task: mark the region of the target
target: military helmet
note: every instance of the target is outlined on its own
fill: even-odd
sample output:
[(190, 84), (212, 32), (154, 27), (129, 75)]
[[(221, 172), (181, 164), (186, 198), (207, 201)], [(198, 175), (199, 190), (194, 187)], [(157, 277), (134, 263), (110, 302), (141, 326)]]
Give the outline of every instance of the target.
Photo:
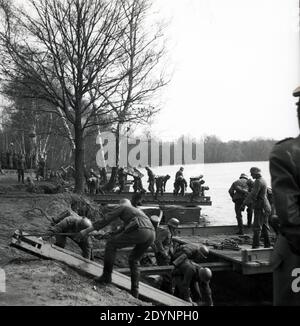
[(205, 283), (210, 281), (212, 277), (212, 273), (210, 269), (208, 268), (204, 268), (198, 267), (198, 276), (199, 280), (205, 282)]
[(172, 218), (168, 220), (167, 225), (172, 227), (174, 228), (178, 228), (180, 223), (180, 222), (179, 220), (175, 218)]
[(155, 227), (159, 224), (160, 220), (158, 216), (157, 215), (153, 215), (149, 217), (151, 218), (150, 219), (152, 223)]
[(250, 173), (255, 174), (261, 174), (261, 170), (257, 167), (253, 167), (250, 169)]
[(92, 226), (92, 224), (91, 220), (85, 217), (83, 217), (80, 222), (80, 226), (84, 229), (85, 229)]
[(207, 258), (209, 254), (209, 250), (207, 246), (203, 245), (201, 247), (200, 245), (198, 252), (201, 257), (207, 259)]
[(243, 172), (240, 176), (240, 179), (244, 178), (245, 179), (249, 179), (247, 175), (244, 173)]

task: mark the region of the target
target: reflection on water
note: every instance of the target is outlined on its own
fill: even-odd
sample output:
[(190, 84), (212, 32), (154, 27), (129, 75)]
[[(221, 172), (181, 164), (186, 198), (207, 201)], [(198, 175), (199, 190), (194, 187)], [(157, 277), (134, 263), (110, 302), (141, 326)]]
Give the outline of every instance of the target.
[[(206, 192), (206, 196), (211, 196), (213, 203), (211, 207), (202, 207), (202, 214), (207, 215), (211, 225), (229, 225), (236, 224), (234, 209), (233, 204), (229, 195), (228, 190), (233, 182), (238, 179), (241, 173), (245, 173), (250, 176), (249, 169), (254, 166), (259, 167), (262, 171), (263, 176), (270, 187), (269, 162), (240, 162), (238, 163), (223, 163), (199, 165), (186, 165), (184, 171), (184, 175), (188, 182), (190, 177), (204, 174), (205, 185), (210, 187), (210, 190)], [(173, 192), (173, 184), (175, 175), (179, 168), (179, 166), (165, 166), (163, 167), (153, 168), (154, 173), (158, 175), (163, 175), (170, 174), (171, 178), (168, 182), (166, 191)], [(142, 169), (141, 171), (145, 174), (143, 182), (145, 188), (147, 185), (147, 175), (146, 171)], [(243, 221), (246, 222), (246, 215)], [(190, 188), (188, 188), (188, 192), (191, 192)]]

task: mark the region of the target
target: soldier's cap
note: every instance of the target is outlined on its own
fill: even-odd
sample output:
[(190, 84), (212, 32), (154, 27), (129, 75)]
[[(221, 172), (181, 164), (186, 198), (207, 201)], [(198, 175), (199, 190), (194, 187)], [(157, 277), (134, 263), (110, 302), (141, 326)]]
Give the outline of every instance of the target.
[(295, 97), (300, 97), (300, 86), (298, 87), (294, 90), (293, 95)]
[(248, 179), (249, 179), (247, 175), (244, 173), (243, 172), (240, 176), (240, 180), (241, 178)]
[(250, 169), (250, 173), (255, 174), (261, 174), (261, 170), (257, 167), (253, 167)]

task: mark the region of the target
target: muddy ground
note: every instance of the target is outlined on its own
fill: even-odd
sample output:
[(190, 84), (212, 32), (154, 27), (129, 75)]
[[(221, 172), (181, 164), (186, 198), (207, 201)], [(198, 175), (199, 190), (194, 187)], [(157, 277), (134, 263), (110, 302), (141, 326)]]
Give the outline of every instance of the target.
[[(56, 305), (63, 306), (118, 306), (123, 305), (137, 306), (150, 304), (133, 298), (128, 292), (111, 285), (105, 286), (99, 286), (95, 284), (93, 279), (79, 274), (78, 272), (61, 263), (39, 259), (9, 246), (12, 235), (18, 229), (31, 232), (40, 231), (45, 232), (49, 226), (49, 221), (41, 214), (28, 212), (31, 208), (38, 207), (46, 211), (49, 216), (53, 216), (62, 212), (70, 207), (71, 194), (45, 195), (31, 195), (26, 193), (21, 185), (16, 184), (14, 177), (0, 177), (0, 268), (4, 269), (6, 274), (6, 293), (0, 293), (0, 306), (29, 306), (36, 305), (41, 306), (45, 305), (50, 306)], [(77, 246), (70, 240), (66, 248), (79, 253)], [(5, 197), (1, 196), (1, 192), (6, 193)]]

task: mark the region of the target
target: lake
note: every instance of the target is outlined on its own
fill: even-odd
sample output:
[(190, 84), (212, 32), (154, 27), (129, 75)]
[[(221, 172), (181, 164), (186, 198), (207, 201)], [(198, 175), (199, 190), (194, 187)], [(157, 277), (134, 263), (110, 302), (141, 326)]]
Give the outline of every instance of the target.
[[(236, 220), (233, 203), (229, 195), (228, 191), (232, 183), (237, 179), (238, 179), (241, 173), (246, 173), (250, 178), (250, 167), (257, 166), (262, 170), (262, 174), (270, 187), (269, 162), (239, 162), (237, 163), (220, 163), (200, 165), (184, 165), (184, 176), (188, 182), (190, 177), (202, 174), (204, 175), (205, 185), (209, 187), (210, 191), (206, 191), (206, 195), (211, 197), (212, 201), (212, 206), (204, 206), (202, 209), (202, 215), (207, 215), (207, 218), (211, 225), (229, 225), (236, 224)], [(153, 172), (158, 175), (164, 175), (169, 174), (172, 178), (168, 181), (166, 189), (169, 193), (173, 191), (174, 177), (180, 166), (166, 166), (162, 167), (152, 168)], [(145, 174), (143, 180), (143, 184), (146, 189), (148, 185), (147, 180), (147, 175), (145, 170), (141, 169), (141, 172)], [(246, 220), (246, 213), (244, 213), (244, 223)], [(192, 191), (188, 186), (188, 192)]]

